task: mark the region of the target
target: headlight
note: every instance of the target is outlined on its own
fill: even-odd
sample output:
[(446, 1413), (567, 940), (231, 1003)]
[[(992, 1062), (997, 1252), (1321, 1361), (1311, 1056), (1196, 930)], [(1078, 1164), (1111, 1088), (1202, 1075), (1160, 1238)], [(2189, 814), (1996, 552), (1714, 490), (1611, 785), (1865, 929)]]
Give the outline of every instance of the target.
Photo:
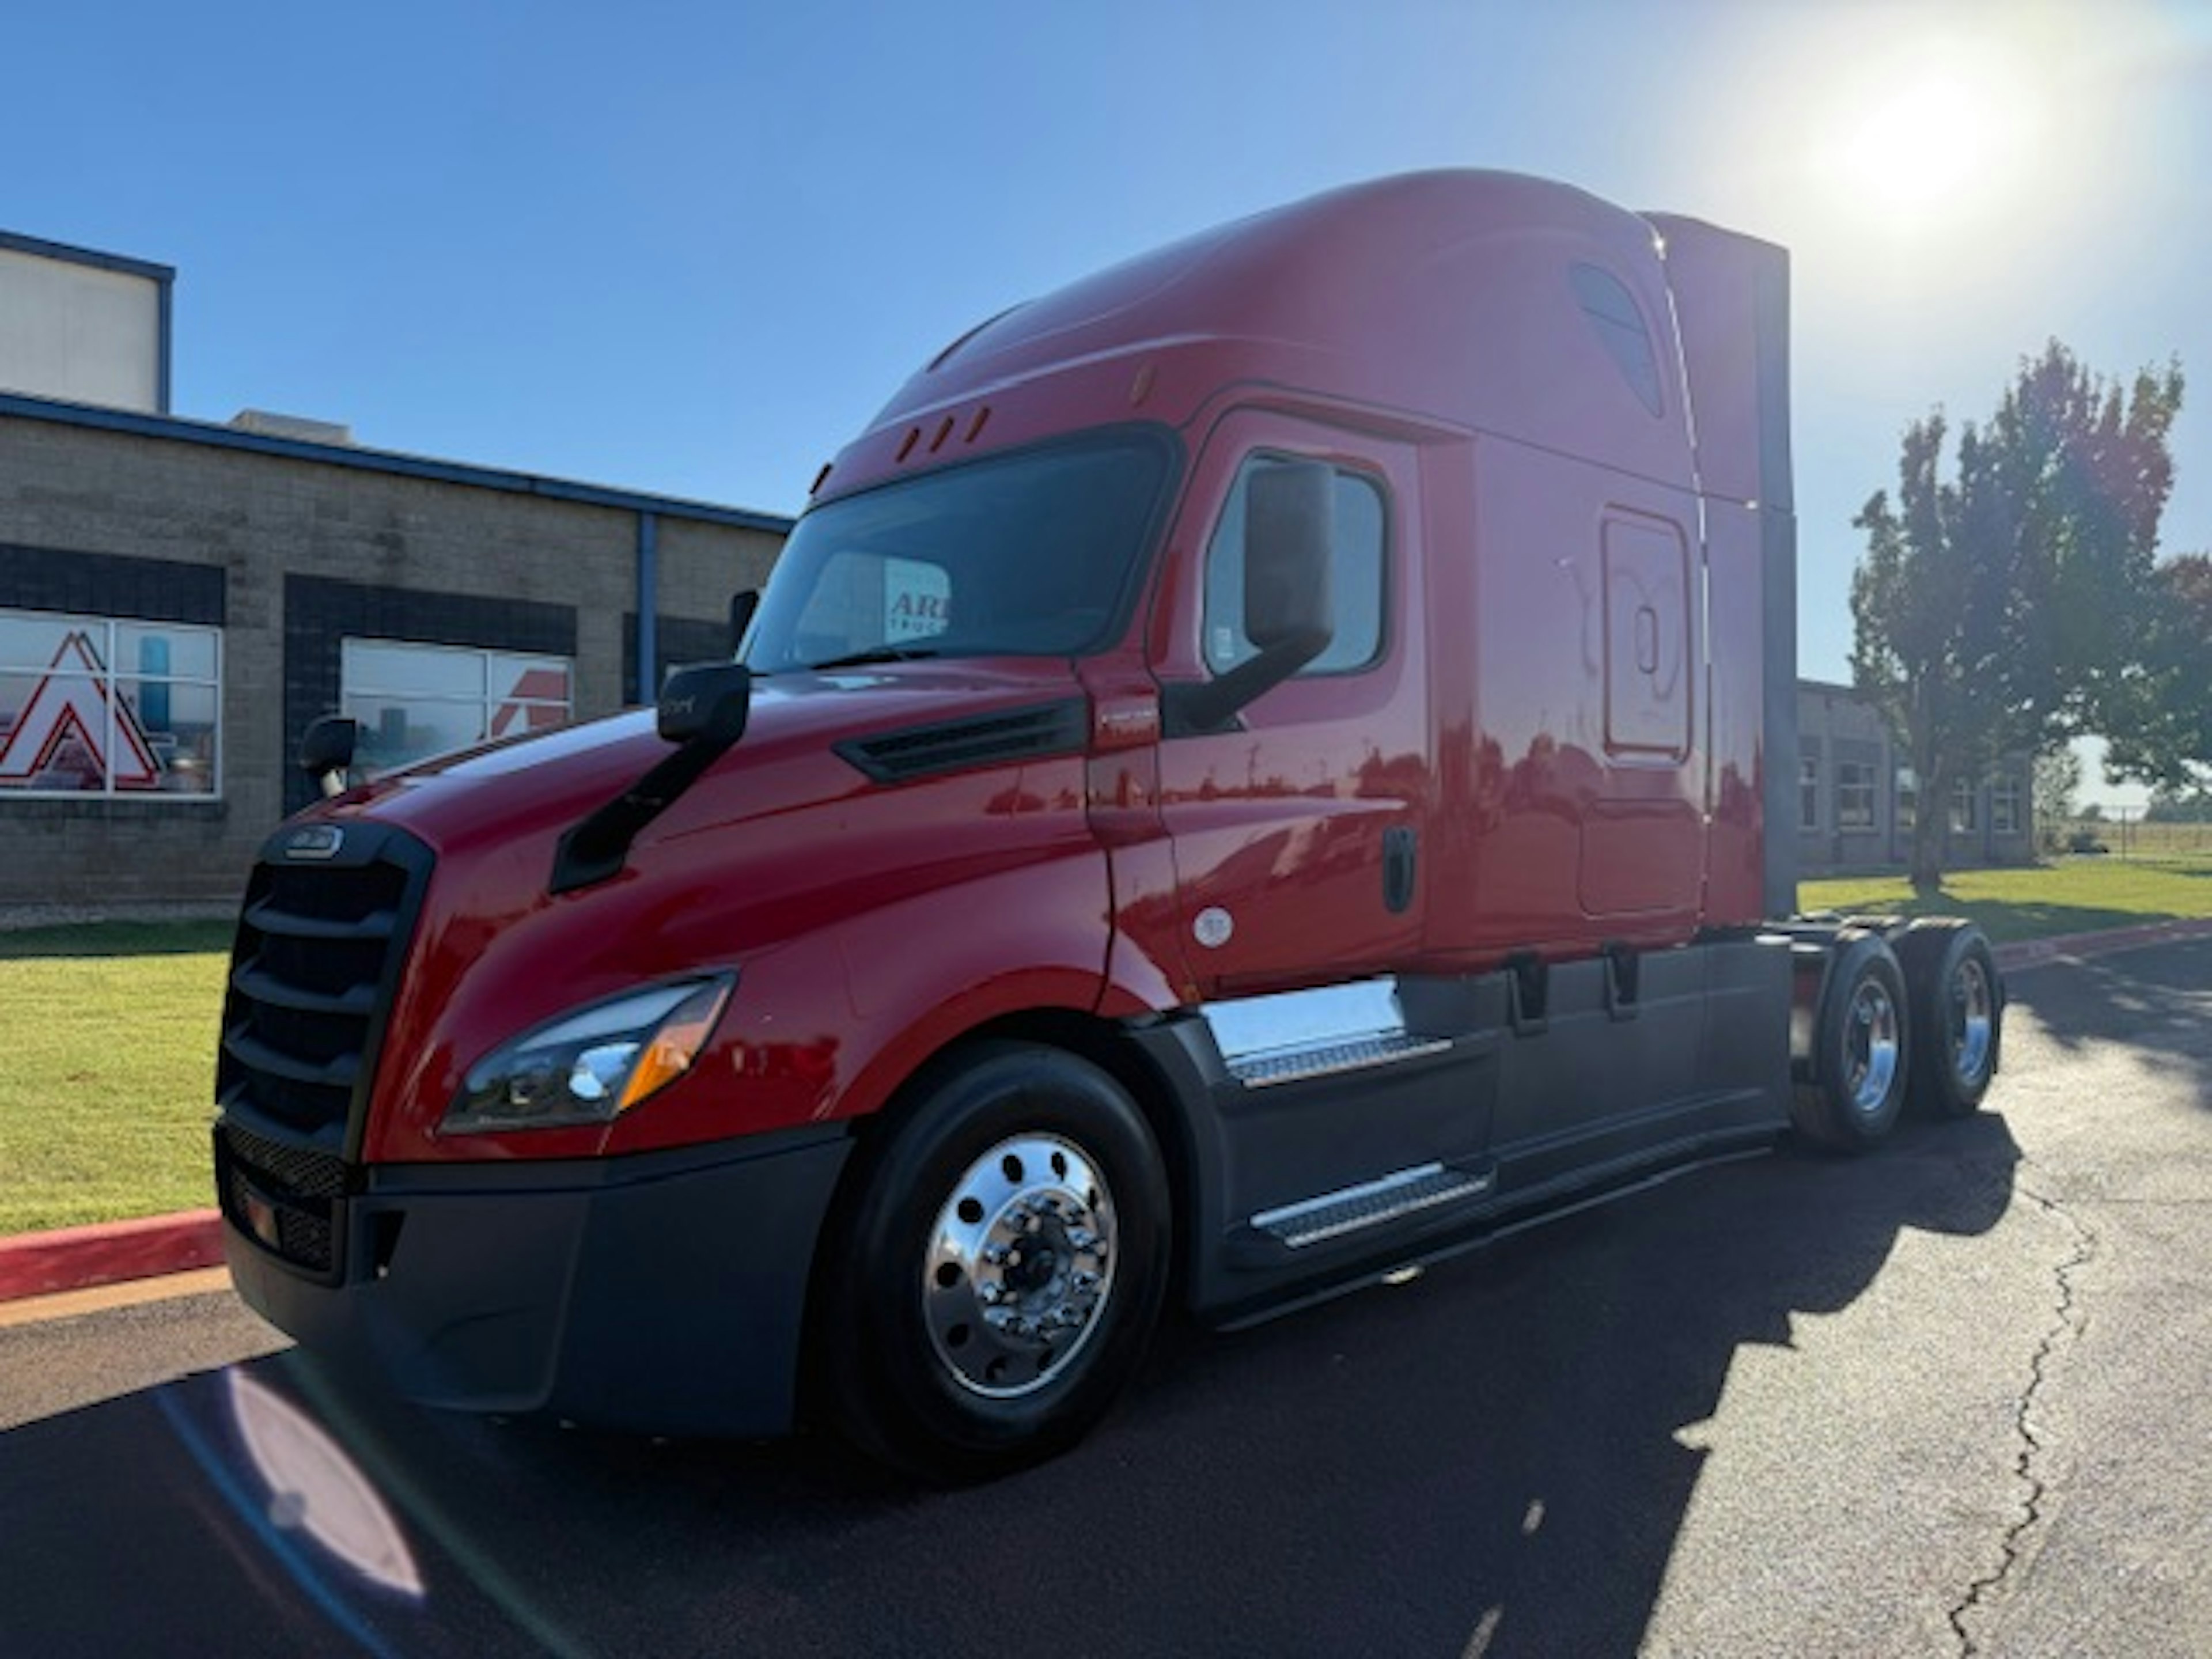
[(659, 986), (579, 1010), (503, 1044), (471, 1068), (441, 1127), (451, 1133), (607, 1123), (684, 1074), (708, 1041), (737, 981), (734, 974)]

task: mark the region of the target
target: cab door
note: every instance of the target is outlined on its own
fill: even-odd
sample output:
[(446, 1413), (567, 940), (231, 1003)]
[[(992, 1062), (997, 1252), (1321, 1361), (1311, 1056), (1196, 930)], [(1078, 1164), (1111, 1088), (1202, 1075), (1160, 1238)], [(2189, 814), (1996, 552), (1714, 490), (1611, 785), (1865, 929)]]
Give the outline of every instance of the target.
[[(1170, 540), (1152, 635), (1153, 662), (1164, 690), (1158, 798), (1176, 866), (1177, 941), (1204, 1000), (1321, 984), (1407, 967), (1420, 948), (1424, 921), (1424, 822), (1431, 796), (1414, 454), (1409, 447), (1271, 413), (1243, 410), (1220, 422), (1203, 447)], [(1291, 459), (1323, 462), (1329, 467), (1334, 637), (1317, 657), (1213, 730), (1178, 720), (1176, 688), (1212, 680), (1254, 655), (1244, 624), (1244, 516), (1254, 476)]]

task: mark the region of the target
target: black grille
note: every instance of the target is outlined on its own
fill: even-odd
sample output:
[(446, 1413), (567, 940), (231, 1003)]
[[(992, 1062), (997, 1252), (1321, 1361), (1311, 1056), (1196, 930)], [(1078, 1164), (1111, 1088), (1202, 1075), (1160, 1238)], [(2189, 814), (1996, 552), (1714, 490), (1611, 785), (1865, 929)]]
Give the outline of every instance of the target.
[(245, 1168), (275, 1193), (312, 1200), (326, 1200), (343, 1196), (348, 1188), (346, 1166), (340, 1157), (311, 1148), (292, 1146), (255, 1134), (233, 1123), (225, 1123), (222, 1131), (231, 1162)]
[(313, 1138), (344, 1130), (349, 1124), (356, 1087), (369, 1076), (372, 1034), (403, 944), (402, 918), (410, 910), (410, 872), (393, 862), (374, 861), (355, 866), (262, 864), (252, 875), (235, 945), (218, 1075), (218, 1095), (225, 1106), (240, 1105), (266, 1121)]
[(378, 1050), (432, 860), (422, 844), (389, 826), (351, 824), (281, 830), (252, 874), (234, 947), (217, 1071), (216, 1187), (220, 1205), (234, 1227), (295, 1267), (332, 1279), (342, 1271), (346, 1198), (357, 1188), (357, 1155)]
[(278, 1142), (224, 1121), (216, 1127), (217, 1188), (222, 1208), (232, 1224), (295, 1265), (319, 1274), (332, 1273), (337, 1266), (335, 1243), (348, 1177), (346, 1164), (335, 1154)]
[(1079, 751), (1087, 732), (1088, 704), (1077, 698), (992, 714), (921, 726), (839, 743), (834, 747), (841, 757), (877, 781), (893, 782), (939, 773)]

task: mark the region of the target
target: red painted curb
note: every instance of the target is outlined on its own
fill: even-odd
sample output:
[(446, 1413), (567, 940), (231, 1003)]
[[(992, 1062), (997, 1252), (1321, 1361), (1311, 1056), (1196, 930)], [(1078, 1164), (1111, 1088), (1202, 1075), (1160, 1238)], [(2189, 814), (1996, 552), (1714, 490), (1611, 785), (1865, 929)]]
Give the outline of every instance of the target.
[(220, 1212), (210, 1209), (0, 1238), (0, 1301), (9, 1301), (214, 1266), (222, 1261)]

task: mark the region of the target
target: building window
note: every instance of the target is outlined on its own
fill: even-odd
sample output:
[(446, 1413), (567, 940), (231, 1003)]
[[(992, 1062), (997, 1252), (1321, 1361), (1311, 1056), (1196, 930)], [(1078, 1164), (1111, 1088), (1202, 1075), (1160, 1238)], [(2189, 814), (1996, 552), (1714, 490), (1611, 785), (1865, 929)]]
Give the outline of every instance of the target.
[(1817, 832), (1820, 827), (1819, 793), (1819, 762), (1814, 757), (1802, 757), (1800, 765), (1800, 830), (1804, 832)]
[(348, 638), (342, 641), (341, 708), (361, 726), (356, 765), (372, 775), (485, 741), (551, 729), (568, 722), (573, 709), (573, 665), (564, 657), (528, 655), (391, 641)]
[(2016, 776), (2003, 776), (1991, 785), (1991, 829), (1994, 835), (2008, 836), (2020, 835), (2022, 823), (2020, 782)]
[(1910, 833), (1915, 830), (1917, 823), (1918, 789), (1917, 775), (1911, 768), (1901, 766), (1896, 770), (1894, 786), (1894, 808), (1896, 829), (1900, 832)]
[(0, 611), (0, 792), (22, 796), (206, 799), (220, 793), (221, 629), (36, 611)]
[(1954, 833), (1972, 833), (1978, 828), (1978, 787), (1971, 780), (1961, 779), (1955, 783), (1952, 793), (1949, 814), (1951, 830)]
[(1838, 830), (1846, 831), (1872, 831), (1875, 826), (1874, 767), (1865, 763), (1839, 762), (1836, 769), (1836, 808)]
[[(1343, 673), (1372, 665), (1382, 651), (1384, 592), (1385, 512), (1382, 493), (1374, 480), (1340, 470), (1334, 476), (1331, 584), (1335, 626), (1329, 645), (1300, 672), (1304, 674)], [(1244, 626), (1244, 546), (1248, 483), (1255, 473), (1277, 464), (1274, 458), (1258, 454), (1245, 460), (1209, 544), (1206, 566), (1205, 634), (1206, 665), (1218, 675), (1258, 653)]]

